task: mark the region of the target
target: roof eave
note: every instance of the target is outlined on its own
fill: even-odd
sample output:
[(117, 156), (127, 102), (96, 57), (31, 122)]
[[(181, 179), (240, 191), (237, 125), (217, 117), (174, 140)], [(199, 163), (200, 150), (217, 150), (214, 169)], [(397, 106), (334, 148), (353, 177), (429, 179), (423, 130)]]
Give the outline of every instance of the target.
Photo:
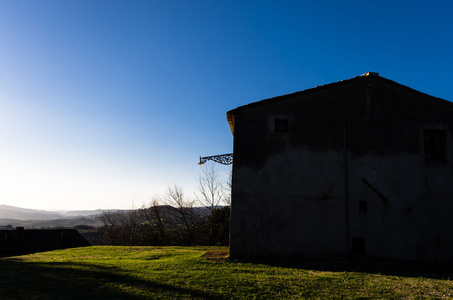
[(233, 110), (232, 110), (226, 113), (228, 124), (229, 122), (229, 126), (232, 134), (234, 137), (234, 117)]

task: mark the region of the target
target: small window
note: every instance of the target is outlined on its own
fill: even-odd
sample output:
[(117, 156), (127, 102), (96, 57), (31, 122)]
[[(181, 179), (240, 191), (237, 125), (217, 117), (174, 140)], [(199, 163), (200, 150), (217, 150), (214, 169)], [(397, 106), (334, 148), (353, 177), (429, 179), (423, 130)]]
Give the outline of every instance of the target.
[(359, 201), (359, 212), (367, 212), (367, 201)]
[(429, 160), (444, 161), (446, 157), (445, 153), (446, 153), (446, 130), (424, 130), (424, 150), (425, 160)]
[(289, 130), (289, 124), (288, 119), (275, 119), (274, 122), (274, 132), (288, 132)]

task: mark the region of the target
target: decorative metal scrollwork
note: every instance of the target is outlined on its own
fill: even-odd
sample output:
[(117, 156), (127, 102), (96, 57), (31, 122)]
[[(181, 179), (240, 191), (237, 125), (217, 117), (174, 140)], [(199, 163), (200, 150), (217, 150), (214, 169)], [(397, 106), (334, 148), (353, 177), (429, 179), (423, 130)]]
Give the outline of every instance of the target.
[(233, 153), (228, 153), (230, 154), (216, 155), (214, 156), (200, 157), (200, 162), (198, 163), (200, 166), (207, 162), (209, 160), (225, 165), (229, 165), (233, 163)]

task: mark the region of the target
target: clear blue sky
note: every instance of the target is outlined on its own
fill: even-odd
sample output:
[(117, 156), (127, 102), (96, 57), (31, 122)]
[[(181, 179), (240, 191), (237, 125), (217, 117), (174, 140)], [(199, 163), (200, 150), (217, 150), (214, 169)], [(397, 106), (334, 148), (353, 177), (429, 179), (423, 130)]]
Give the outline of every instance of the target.
[[(232, 152), (232, 137), (225, 117), (226, 111), (248, 103), (353, 77), (371, 71), (426, 93), (453, 101), (453, 1), (393, 1), (199, 1), (39, 0), (4, 0), (0, 5), (0, 203), (29, 208), (63, 210), (69, 209), (128, 208), (146, 203), (175, 183), (183, 187), (190, 198), (200, 171), (198, 156)], [(228, 167), (218, 166), (219, 171), (229, 173)]]

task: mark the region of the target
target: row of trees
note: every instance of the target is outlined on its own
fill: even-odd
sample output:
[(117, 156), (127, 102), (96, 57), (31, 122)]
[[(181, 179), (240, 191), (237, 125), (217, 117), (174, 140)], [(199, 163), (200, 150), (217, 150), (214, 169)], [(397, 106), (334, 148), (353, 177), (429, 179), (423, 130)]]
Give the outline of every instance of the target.
[(230, 180), (222, 181), (220, 175), (213, 166), (206, 166), (198, 179), (198, 188), (194, 198), (186, 197), (181, 187), (175, 185), (168, 188), (167, 192), (164, 196), (152, 198), (151, 205), (127, 211), (104, 211), (101, 217), (104, 226), (99, 229), (98, 240), (100, 244), (123, 245), (228, 245), (229, 238), (230, 196), (231, 185)]

